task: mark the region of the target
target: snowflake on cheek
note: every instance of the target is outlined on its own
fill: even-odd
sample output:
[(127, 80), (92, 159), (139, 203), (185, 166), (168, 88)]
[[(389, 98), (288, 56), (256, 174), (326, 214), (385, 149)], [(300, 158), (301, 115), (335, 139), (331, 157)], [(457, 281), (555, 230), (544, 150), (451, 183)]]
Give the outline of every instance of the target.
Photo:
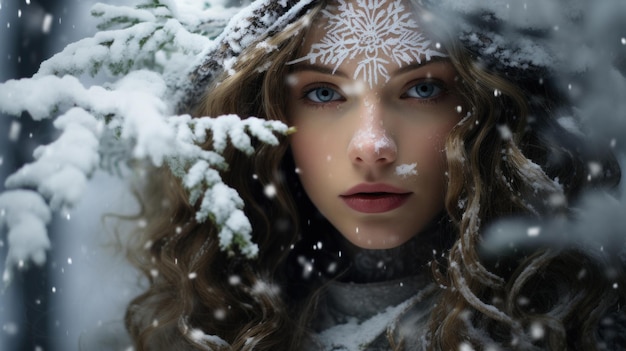
[(399, 66), (416, 62), (421, 63), (422, 59), (430, 60), (432, 56), (446, 57), (446, 55), (430, 48), (431, 43), (419, 32), (419, 28), (410, 11), (406, 12), (401, 0), (392, 1), (384, 0), (356, 0), (356, 4), (338, 0), (339, 5), (334, 13), (323, 9), (324, 16), (329, 20), (325, 28), (326, 34), (320, 42), (312, 45), (309, 54), (291, 63), (307, 61), (327, 65), (334, 65), (333, 73), (347, 60), (361, 58), (354, 73), (353, 79), (360, 78), (369, 83), (370, 87), (378, 83), (380, 75), (387, 82), (390, 78), (386, 65), (390, 63), (388, 59), (392, 60)]

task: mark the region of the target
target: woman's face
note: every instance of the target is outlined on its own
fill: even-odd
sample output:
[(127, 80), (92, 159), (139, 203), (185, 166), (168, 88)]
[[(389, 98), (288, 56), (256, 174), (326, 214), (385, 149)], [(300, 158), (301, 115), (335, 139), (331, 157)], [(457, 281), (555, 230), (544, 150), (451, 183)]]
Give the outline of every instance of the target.
[(289, 92), (288, 117), (297, 130), (290, 140), (297, 171), (307, 194), (318, 209), (347, 240), (362, 248), (381, 249), (399, 246), (420, 232), (443, 208), (446, 185), (444, 143), (449, 131), (459, 122), (461, 101), (455, 94), (456, 72), (444, 53), (421, 32), (415, 17), (401, 0), (348, 0), (332, 3), (315, 22), (306, 37), (299, 58), (291, 62), (291, 73), (287, 78)]

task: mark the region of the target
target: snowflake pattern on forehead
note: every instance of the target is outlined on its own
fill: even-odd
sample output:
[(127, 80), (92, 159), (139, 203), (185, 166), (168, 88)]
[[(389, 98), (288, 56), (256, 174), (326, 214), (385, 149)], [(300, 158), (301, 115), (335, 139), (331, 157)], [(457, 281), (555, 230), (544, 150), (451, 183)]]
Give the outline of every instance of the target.
[(391, 58), (399, 66), (416, 62), (421, 64), (422, 58), (428, 61), (434, 56), (447, 57), (444, 53), (431, 49), (431, 42), (423, 36), (411, 12), (406, 10), (401, 0), (356, 0), (355, 3), (338, 0), (338, 6), (334, 13), (325, 8), (322, 12), (329, 22), (325, 27), (326, 33), (323, 39), (318, 43), (313, 44), (308, 54), (291, 62), (295, 63), (308, 61), (312, 64), (334, 65), (333, 73), (347, 60), (351, 60), (358, 56), (364, 57), (358, 64), (352, 79), (360, 78), (369, 83), (370, 87), (378, 83), (380, 76), (384, 78), (386, 83), (390, 78), (385, 65), (390, 63), (385, 57)]

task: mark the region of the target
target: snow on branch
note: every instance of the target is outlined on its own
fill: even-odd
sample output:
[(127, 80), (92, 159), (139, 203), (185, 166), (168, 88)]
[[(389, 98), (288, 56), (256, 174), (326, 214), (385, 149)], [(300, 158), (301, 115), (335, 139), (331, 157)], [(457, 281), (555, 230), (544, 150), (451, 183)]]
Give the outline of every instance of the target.
[[(287, 134), (290, 130), (280, 121), (270, 121), (252, 117), (243, 120), (235, 115), (226, 115), (219, 118), (192, 118), (188, 116), (173, 117), (169, 121), (176, 131), (178, 145), (177, 150), (185, 150), (170, 162), (170, 168), (183, 179), (183, 184), (189, 191), (191, 204), (201, 201), (200, 209), (196, 214), (196, 221), (203, 222), (210, 218), (219, 228), (220, 247), (226, 251), (232, 251), (235, 244), (248, 259), (256, 256), (259, 247), (251, 241), (252, 226), (243, 211), (244, 203), (237, 192), (223, 183), (219, 170), (227, 169), (228, 165), (221, 155), (229, 142), (237, 149), (249, 155), (254, 152), (250, 136), (270, 145), (277, 145), (279, 141), (272, 132)], [(213, 150), (204, 150), (198, 145), (206, 141), (207, 131), (211, 131)]]
[[(0, 112), (20, 117), (25, 112), (35, 121), (49, 119), (59, 131), (59, 137), (49, 144), (37, 147), (33, 154), (33, 160), (5, 179), (6, 192), (0, 194), (0, 231), (7, 230), (8, 253), (3, 276), (5, 283), (10, 282), (14, 268), (26, 267), (30, 261), (40, 265), (45, 263), (46, 252), (51, 246), (46, 227), (54, 212), (66, 212), (78, 204), (93, 173), (98, 169), (112, 172), (135, 160), (147, 160), (155, 166), (167, 165), (182, 181), (189, 193), (191, 203), (200, 203), (200, 209), (196, 215), (198, 221), (212, 220), (218, 228), (221, 249), (231, 252), (237, 249), (248, 258), (254, 257), (259, 249), (251, 240), (252, 228), (243, 211), (244, 204), (237, 191), (224, 184), (220, 172), (230, 167), (222, 155), (228, 144), (249, 155), (254, 152), (253, 139), (275, 146), (279, 141), (275, 134), (286, 134), (289, 130), (283, 123), (246, 116), (241, 117), (232, 115), (196, 118), (174, 113), (177, 102), (170, 93), (180, 85), (180, 76), (186, 76), (206, 48), (214, 44), (213, 40), (237, 9), (192, 0), (148, 0), (134, 8), (97, 4), (92, 9), (92, 15), (100, 22), (99, 31), (92, 37), (75, 42), (42, 64), (39, 71), (31, 78), (0, 83)], [(86, 74), (95, 76), (101, 82), (88, 86), (80, 78)], [(209, 149), (202, 148), (209, 137), (212, 143)]]
[(189, 63), (198, 54), (211, 44), (211, 38), (217, 35), (226, 23), (226, 19), (233, 14), (234, 9), (215, 8), (197, 9), (197, 4), (193, 7), (182, 2), (178, 4), (156, 0), (133, 7), (95, 4), (90, 14), (100, 21), (98, 28), (102, 30), (90, 38), (85, 38), (69, 45), (62, 51), (43, 63), (37, 75), (53, 75), (62, 76), (68, 74), (76, 76), (87, 74), (94, 76), (103, 70), (113, 76), (123, 76), (133, 70), (147, 68), (164, 73), (178, 68), (181, 62)]
[(77, 203), (85, 189), (88, 177), (92, 174), (99, 162), (98, 147), (98, 138), (101, 128), (97, 120), (82, 109), (74, 108), (54, 121), (54, 126), (64, 131), (60, 137), (49, 145), (37, 147), (33, 154), (35, 161), (24, 166), (6, 179), (5, 184), (7, 188), (17, 189), (22, 188), (34, 188), (47, 199), (52, 210), (58, 210), (72, 207)]
[(3, 275), (3, 280), (6, 285), (12, 280), (12, 266), (23, 267), (29, 260), (41, 266), (45, 261), (45, 251), (50, 248), (50, 243), (45, 226), (51, 221), (51, 212), (45, 201), (39, 193), (28, 190), (12, 190), (0, 194), (0, 229), (8, 226), (8, 233), (7, 238), (9, 249), (6, 259), (6, 264)]

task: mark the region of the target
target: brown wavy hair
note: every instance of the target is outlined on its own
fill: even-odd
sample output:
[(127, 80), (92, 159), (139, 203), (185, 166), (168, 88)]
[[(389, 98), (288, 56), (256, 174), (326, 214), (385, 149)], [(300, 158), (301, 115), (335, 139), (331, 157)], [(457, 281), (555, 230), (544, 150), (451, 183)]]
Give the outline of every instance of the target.
[[(443, 288), (429, 323), (430, 348), (434, 350), (456, 350), (461, 343), (468, 343), (478, 350), (493, 344), (518, 349), (540, 348), (596, 350), (595, 329), (604, 311), (616, 301), (616, 292), (608, 286), (597, 264), (580, 252), (535, 248), (496, 259), (483, 257), (479, 249), (482, 229), (496, 219), (515, 214), (538, 218), (551, 215), (567, 215), (567, 202), (578, 194), (586, 177), (584, 161), (570, 151), (570, 146), (551, 136), (567, 134), (553, 118), (560, 101), (558, 94), (551, 97), (546, 84), (529, 88), (515, 84), (477, 64), (474, 55), (457, 42), (443, 38), (459, 77), (458, 92), (463, 98), (466, 116), (451, 132), (447, 140), (448, 186), (446, 197), (446, 211), (454, 231), (453, 246), (445, 248), (449, 256), (432, 263), (434, 276)], [(127, 309), (126, 324), (138, 350), (299, 350), (306, 337), (321, 289), (318, 285), (295, 286), (290, 280), (288, 263), (290, 251), (297, 243), (305, 225), (303, 210), (293, 199), (303, 191), (294, 187), (287, 139), (283, 139), (277, 148), (260, 144), (252, 157), (230, 148), (225, 155), (231, 167), (221, 174), (225, 183), (237, 190), (246, 203), (245, 211), (254, 229), (253, 238), (260, 248), (258, 258), (249, 260), (220, 251), (217, 230), (212, 223), (199, 223), (194, 219), (198, 204), (191, 204), (180, 181), (166, 168), (153, 171), (143, 192), (143, 217), (149, 219), (147, 228), (133, 237), (129, 257), (148, 279), (147, 290), (132, 301)], [(231, 72), (224, 73), (209, 90), (195, 114), (202, 117), (235, 114), (289, 122), (286, 113), (288, 63), (298, 53), (309, 24), (327, 3), (322, 1), (282, 32), (261, 39), (270, 45), (250, 45), (238, 59)], [(536, 321), (545, 326), (545, 337), (535, 341), (528, 335), (528, 328)], [(545, 282), (578, 292), (573, 295), (559, 296), (545, 286)], [(269, 199), (263, 195), (263, 187), (269, 184), (276, 185), (276, 197)], [(532, 303), (523, 306), (518, 303), (523, 296), (532, 299)], [(577, 279), (581, 268), (589, 272), (583, 280)], [(614, 166), (613, 171), (613, 182), (620, 177)], [(530, 96), (548, 96), (540, 102)], [(510, 137), (503, 137), (503, 130), (510, 131)], [(550, 155), (559, 154), (557, 163)], [(559, 177), (561, 186), (552, 181)]]

